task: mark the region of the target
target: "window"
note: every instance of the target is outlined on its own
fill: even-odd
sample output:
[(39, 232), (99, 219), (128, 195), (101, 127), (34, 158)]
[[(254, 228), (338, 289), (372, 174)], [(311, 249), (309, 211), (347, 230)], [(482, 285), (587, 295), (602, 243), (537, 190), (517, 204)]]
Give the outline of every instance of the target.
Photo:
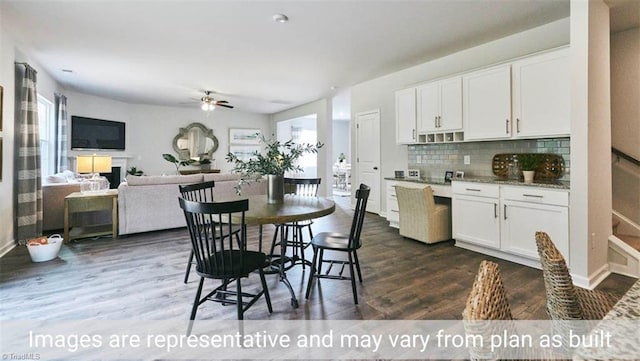
[(55, 127), (54, 108), (53, 103), (40, 95), (37, 96), (38, 106), (39, 132), (40, 140), (41, 164), (41, 176), (43, 177), (55, 173)]

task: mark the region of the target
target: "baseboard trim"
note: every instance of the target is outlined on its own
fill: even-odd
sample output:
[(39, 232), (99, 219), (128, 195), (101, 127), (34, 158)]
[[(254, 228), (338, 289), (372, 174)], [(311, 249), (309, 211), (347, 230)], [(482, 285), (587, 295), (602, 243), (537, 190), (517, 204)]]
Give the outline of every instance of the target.
[(17, 246), (17, 242), (13, 241), (10, 241), (9, 243), (0, 248), (0, 257), (2, 257), (5, 255)]

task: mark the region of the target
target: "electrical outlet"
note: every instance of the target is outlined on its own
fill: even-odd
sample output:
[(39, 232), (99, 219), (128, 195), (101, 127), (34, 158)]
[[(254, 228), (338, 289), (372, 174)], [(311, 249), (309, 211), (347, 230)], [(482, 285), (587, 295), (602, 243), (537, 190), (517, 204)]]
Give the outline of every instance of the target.
[(470, 155), (465, 155), (464, 158), (464, 163), (465, 165), (469, 165), (470, 163)]
[(591, 233), (591, 249), (595, 249), (596, 243), (596, 233)]

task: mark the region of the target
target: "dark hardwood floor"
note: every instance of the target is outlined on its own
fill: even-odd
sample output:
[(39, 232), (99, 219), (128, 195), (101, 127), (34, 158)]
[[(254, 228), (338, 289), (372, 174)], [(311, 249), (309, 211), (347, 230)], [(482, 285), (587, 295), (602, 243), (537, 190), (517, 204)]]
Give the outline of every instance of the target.
[[(73, 320), (94, 319), (136, 319), (147, 320), (188, 319), (197, 286), (198, 276), (193, 272), (188, 284), (182, 283), (190, 246), (186, 228), (127, 236), (114, 240), (110, 238), (90, 239), (72, 242), (63, 247), (58, 259), (43, 263), (31, 263), (25, 247), (18, 247), (0, 259), (0, 320), (43, 319)], [(514, 316), (519, 319), (546, 319), (544, 288), (541, 271), (454, 247), (452, 242), (427, 245), (401, 237), (382, 217), (368, 213), (363, 232), (364, 245), (359, 253), (364, 280), (358, 289), (360, 304), (354, 306), (349, 281), (322, 280), (315, 286), (309, 299), (303, 298), (309, 271), (297, 265), (287, 273), (300, 302), (299, 309), (291, 309), (288, 289), (279, 282), (276, 275), (267, 276), (274, 311), (270, 315), (262, 299), (244, 314), (246, 319), (332, 319), (336, 320), (365, 319), (459, 319), (480, 261), (488, 258), (499, 263)], [(336, 213), (315, 221), (314, 232), (329, 231), (348, 232), (352, 216), (347, 197), (337, 197)], [(207, 303), (199, 308), (197, 319), (234, 319), (237, 315), (233, 306), (223, 307), (216, 303)], [(635, 279), (612, 274), (598, 288), (622, 295)], [(257, 275), (253, 275), (243, 283), (243, 290), (257, 289), (259, 284)], [(256, 246), (257, 228), (252, 228), (250, 236)], [(267, 226), (264, 233), (271, 235), (274, 227)], [(214, 281), (206, 280), (205, 285), (213, 286)]]

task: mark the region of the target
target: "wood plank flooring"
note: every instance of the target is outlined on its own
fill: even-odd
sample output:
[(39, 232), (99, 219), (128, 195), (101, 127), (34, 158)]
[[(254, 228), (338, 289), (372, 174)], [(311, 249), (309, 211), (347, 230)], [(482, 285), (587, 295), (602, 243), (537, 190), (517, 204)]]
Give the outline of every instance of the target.
[[(188, 319), (199, 277), (193, 272), (188, 284), (182, 283), (190, 246), (186, 228), (127, 236), (114, 240), (107, 238), (81, 240), (65, 244), (58, 259), (44, 263), (31, 263), (25, 247), (18, 247), (0, 259), (0, 320), (43, 319), (73, 320), (96, 319), (134, 319), (147, 320)], [(519, 319), (546, 319), (544, 288), (541, 271), (454, 247), (452, 242), (427, 245), (401, 237), (382, 217), (368, 213), (363, 232), (364, 245), (359, 253), (364, 280), (358, 287), (359, 304), (354, 306), (349, 281), (321, 280), (313, 289), (309, 299), (305, 301), (304, 294), (309, 270), (296, 266), (287, 273), (300, 303), (299, 309), (291, 309), (288, 289), (279, 282), (276, 275), (267, 276), (274, 312), (269, 315), (264, 300), (258, 301), (245, 315), (245, 319), (459, 319), (480, 261), (487, 258), (496, 261), (500, 266), (514, 316)], [(314, 232), (329, 231), (348, 232), (352, 214), (347, 197), (337, 197), (336, 213), (315, 221)], [(234, 319), (237, 315), (233, 306), (224, 307), (216, 303), (207, 303), (199, 308), (197, 319)], [(635, 279), (612, 274), (598, 288), (622, 295)], [(258, 275), (253, 275), (243, 283), (243, 290), (251, 291), (259, 287)], [(268, 250), (273, 227), (267, 225), (265, 246)], [(251, 229), (250, 235), (256, 248), (258, 227)], [(206, 280), (205, 287), (214, 285), (214, 281)], [(309, 248), (307, 258), (312, 258)]]

